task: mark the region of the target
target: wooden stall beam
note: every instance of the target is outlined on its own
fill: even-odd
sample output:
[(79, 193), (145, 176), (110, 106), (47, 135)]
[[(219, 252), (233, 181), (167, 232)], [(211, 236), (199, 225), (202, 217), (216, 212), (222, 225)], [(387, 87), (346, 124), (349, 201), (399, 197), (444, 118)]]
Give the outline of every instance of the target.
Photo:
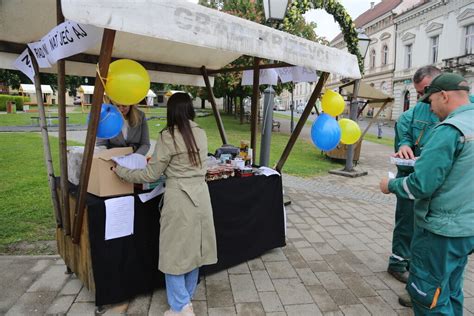
[(38, 111), (40, 119), (40, 125), (42, 137), (44, 157), (48, 175), (48, 181), (50, 189), (51, 197), (53, 205), (57, 227), (62, 227), (62, 221), (61, 212), (59, 206), (59, 202), (58, 195), (56, 189), (55, 179), (51, 151), (44, 107), (44, 104), (42, 96), (41, 84), (39, 68), (37, 61), (33, 53), (29, 47), (28, 49), (31, 57), (31, 61), (34, 71), (34, 83), (37, 97)]
[(253, 89), (251, 103), (251, 142), (250, 146), (252, 149), (253, 154), (252, 157), (253, 161), (256, 161), (256, 150), (257, 132), (258, 124), (257, 119), (258, 121), (257, 115), (259, 104), (259, 80), (260, 58), (255, 57), (253, 65)]
[(201, 68), (201, 72), (204, 79), (210, 102), (213, 110), (217, 125), (221, 138), (223, 144), (228, 144), (228, 141), (220, 114), (216, 104), (212, 88), (210, 84), (209, 77), (206, 69), (204, 65)]
[(102, 84), (100, 76), (106, 77), (108, 72), (109, 66), (111, 59), (116, 31), (109, 29), (104, 29), (99, 60), (99, 72), (96, 76), (93, 98), (90, 114), (82, 164), (81, 169), (79, 187), (77, 195), (77, 202), (74, 215), (72, 238), (74, 243), (78, 243), (80, 239), (85, 205), (85, 200), (87, 193), (87, 189), (94, 150), (97, 129), (100, 117), (101, 105), (103, 100), (104, 88)]
[[(59, 145), (60, 167), (60, 172), (61, 176), (60, 181), (61, 191), (61, 213), (63, 221), (63, 231), (65, 235), (70, 235), (70, 215), (69, 192), (69, 188), (67, 162), (67, 149), (66, 104), (65, 96), (66, 92), (65, 83), (65, 61), (60, 59), (57, 63), (58, 89), (58, 106), (59, 128)], [(65, 21), (64, 17), (62, 13), (61, 4), (61, 0), (56, 0), (57, 18), (57, 24), (59, 25)]]
[[(377, 119), (380, 114), (385, 108), (388, 103), (392, 101), (391, 99), (387, 99), (380, 108), (376, 114), (372, 119), (368, 125), (363, 132), (358, 142), (361, 142), (371, 126)], [(368, 104), (370, 103), (370, 99), (367, 103)]]
[(325, 83), (329, 76), (329, 73), (323, 72), (321, 75), (319, 80), (297, 124), (277, 164), (275, 168), (280, 173), (300, 133), (303, 128), (305, 123), (311, 112), (312, 108), (320, 94)]

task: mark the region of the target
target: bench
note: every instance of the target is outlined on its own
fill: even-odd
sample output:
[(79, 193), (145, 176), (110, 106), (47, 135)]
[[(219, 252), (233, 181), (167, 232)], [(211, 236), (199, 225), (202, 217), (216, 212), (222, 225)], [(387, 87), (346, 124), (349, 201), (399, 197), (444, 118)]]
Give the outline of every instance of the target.
[[(46, 119), (47, 126), (54, 126), (58, 124), (53, 124), (53, 120), (54, 121), (60, 120), (58, 116), (47, 116)], [(40, 126), (40, 117), (38, 116), (32, 116), (31, 119), (32, 126)], [(70, 117), (66, 116), (66, 123), (68, 126), (69, 122), (69, 118)]]

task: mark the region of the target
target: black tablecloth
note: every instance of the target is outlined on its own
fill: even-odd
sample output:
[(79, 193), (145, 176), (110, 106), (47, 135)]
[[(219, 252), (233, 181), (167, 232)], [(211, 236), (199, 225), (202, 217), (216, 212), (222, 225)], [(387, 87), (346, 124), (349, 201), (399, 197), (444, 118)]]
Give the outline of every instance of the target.
[[(256, 176), (245, 178), (235, 178), (208, 182), (212, 202), (219, 263), (201, 268), (201, 273), (208, 273), (221, 270), (256, 257), (271, 249), (285, 246), (283, 202), (281, 176)], [(88, 194), (87, 200), (89, 233), (92, 266), (96, 290), (96, 305), (114, 304), (131, 298), (138, 294), (149, 292), (156, 287), (164, 285), (164, 275), (158, 271), (159, 235), (159, 216), (158, 205), (161, 195), (143, 204), (135, 194), (134, 235), (105, 241), (105, 199)]]

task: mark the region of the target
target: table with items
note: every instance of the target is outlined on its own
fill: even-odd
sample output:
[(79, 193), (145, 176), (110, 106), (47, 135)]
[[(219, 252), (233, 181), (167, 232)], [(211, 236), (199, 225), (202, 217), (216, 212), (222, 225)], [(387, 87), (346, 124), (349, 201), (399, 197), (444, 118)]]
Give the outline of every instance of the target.
[[(268, 168), (258, 168), (245, 165), (246, 157), (224, 153), (229, 150), (225, 148), (218, 158), (210, 157), (210, 167), (206, 177), (212, 204), (217, 243), (218, 260), (216, 264), (203, 267), (200, 273), (205, 274), (222, 270), (254, 258), (273, 248), (285, 246), (285, 217), (284, 213), (281, 176)], [(88, 193), (87, 202), (87, 221), (90, 249), (90, 259), (95, 288), (97, 306), (113, 304), (127, 300), (139, 294), (149, 292), (156, 288), (164, 285), (164, 275), (158, 270), (159, 244), (159, 206), (162, 196), (161, 194), (145, 202), (141, 201), (138, 190), (133, 195), (134, 213), (132, 234), (120, 238), (106, 239), (106, 201), (113, 197), (99, 197)]]

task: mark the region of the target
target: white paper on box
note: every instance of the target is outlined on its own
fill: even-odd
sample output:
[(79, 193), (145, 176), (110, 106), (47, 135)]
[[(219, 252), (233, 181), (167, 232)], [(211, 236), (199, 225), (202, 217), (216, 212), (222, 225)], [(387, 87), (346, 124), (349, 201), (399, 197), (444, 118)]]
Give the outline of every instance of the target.
[(105, 240), (109, 240), (126, 236), (133, 234), (134, 224), (134, 196), (123, 196), (125, 197), (114, 198), (105, 200), (106, 215), (105, 228)]
[(147, 164), (146, 158), (143, 155), (134, 153), (135, 154), (132, 154), (121, 156), (112, 157), (111, 159), (121, 166), (130, 169), (145, 169)]

